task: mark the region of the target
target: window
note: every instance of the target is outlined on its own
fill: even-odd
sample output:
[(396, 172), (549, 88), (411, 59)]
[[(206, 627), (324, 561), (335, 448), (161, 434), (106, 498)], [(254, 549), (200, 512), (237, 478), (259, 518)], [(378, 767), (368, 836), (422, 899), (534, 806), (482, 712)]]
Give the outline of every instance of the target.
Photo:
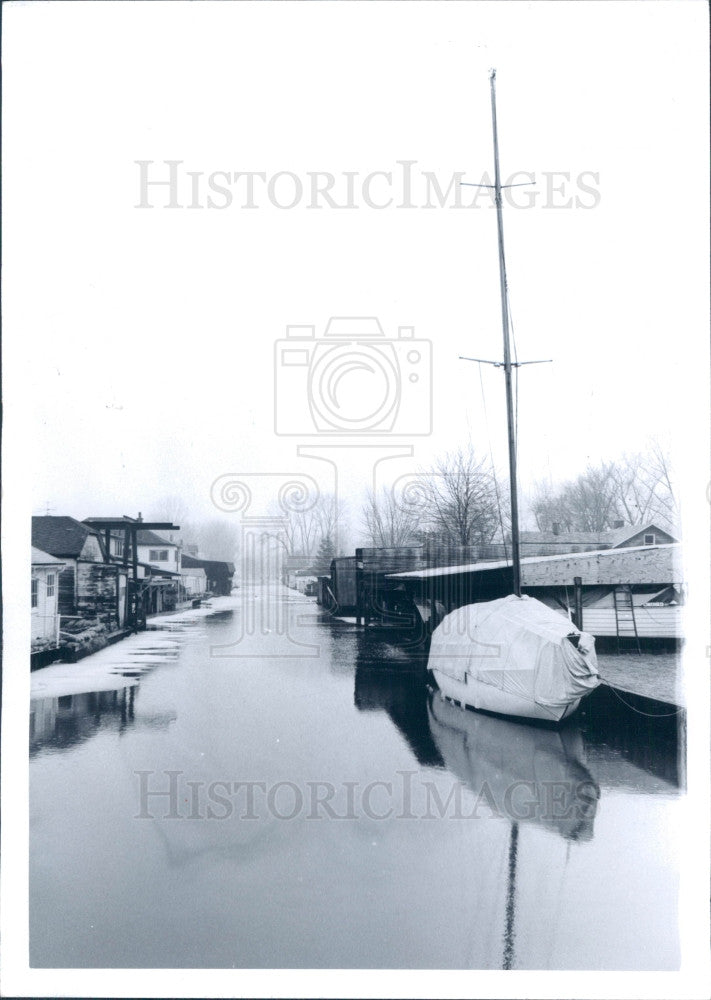
[(55, 576), (53, 573), (47, 575), (46, 582), (46, 593), (47, 597), (53, 597), (55, 593)]
[(168, 561), (168, 550), (160, 550), (154, 549), (150, 550), (149, 557), (149, 561), (151, 562)]
[(34, 608), (38, 607), (38, 599), (39, 581), (37, 578), (33, 578), (31, 582), (31, 607)]
[(644, 535), (644, 545), (655, 545), (655, 535), (650, 533)]
[(115, 539), (115, 555), (119, 556), (123, 556), (124, 546), (124, 542), (120, 539)]

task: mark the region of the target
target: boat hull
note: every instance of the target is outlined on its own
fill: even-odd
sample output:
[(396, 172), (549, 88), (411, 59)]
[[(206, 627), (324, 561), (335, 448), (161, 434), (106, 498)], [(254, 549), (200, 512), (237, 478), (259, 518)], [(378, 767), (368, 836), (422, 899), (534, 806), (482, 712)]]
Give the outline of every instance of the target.
[(431, 669), (442, 696), (473, 709), (494, 713), (504, 716), (553, 722), (559, 722), (573, 714), (579, 706), (581, 698), (577, 698), (565, 705), (553, 707), (539, 704), (504, 691), (470, 677), (462, 681), (435, 669)]
[(443, 694), (448, 698), (471, 708), (511, 717), (559, 722), (573, 713), (583, 697), (599, 684), (593, 637), (577, 629), (569, 619), (533, 598), (510, 596), (505, 598), (459, 607), (445, 617), (433, 633), (427, 664)]

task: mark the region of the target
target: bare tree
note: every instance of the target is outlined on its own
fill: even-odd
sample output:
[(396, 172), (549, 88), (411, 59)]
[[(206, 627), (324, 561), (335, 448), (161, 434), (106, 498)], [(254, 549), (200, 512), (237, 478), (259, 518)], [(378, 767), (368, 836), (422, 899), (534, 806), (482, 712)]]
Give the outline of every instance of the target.
[(642, 524), (653, 519), (659, 521), (663, 527), (671, 527), (677, 522), (679, 513), (673, 483), (673, 473), (670, 457), (658, 441), (651, 441), (645, 453), (626, 454), (614, 465), (619, 505), (624, 510), (628, 524)]
[(196, 545), (201, 558), (235, 562), (239, 545), (239, 529), (232, 515), (228, 515), (197, 519), (191, 516), (189, 508), (181, 496), (170, 495), (162, 498), (151, 509), (151, 519), (170, 521), (180, 527), (180, 540), (183, 546)]
[(283, 517), (283, 525), (281, 529), (288, 554), (310, 556), (315, 552), (318, 533), (318, 521), (313, 510), (297, 510), (289, 512), (288, 516), (284, 516), (282, 509), (278, 508)]
[(345, 505), (332, 494), (322, 494), (309, 507), (302, 510), (294, 509), (285, 514), (283, 507), (275, 502), (270, 509), (272, 513), (283, 518), (280, 530), (288, 555), (314, 556), (321, 541), (325, 538), (330, 538), (334, 543), (337, 538), (339, 550), (342, 546), (346, 530)]
[(416, 510), (411, 509), (399, 502), (393, 489), (383, 487), (381, 493), (377, 495), (371, 490), (366, 491), (366, 499), (361, 511), (363, 526), (370, 544), (377, 547), (401, 546), (411, 541), (420, 524), (420, 517)]
[(497, 488), (495, 473), (486, 460), (478, 458), (470, 446), (447, 455), (419, 477), (421, 492), (421, 524), (443, 540), (460, 545), (485, 544), (492, 540), (501, 526), (504, 518), (503, 498)]
[(313, 509), (315, 523), (316, 523), (319, 540), (327, 537), (334, 538), (337, 532), (338, 526), (342, 519), (342, 510), (339, 509), (339, 503), (336, 497), (332, 494), (322, 494), (317, 501)]
[(186, 501), (178, 495), (172, 494), (163, 497), (150, 507), (149, 519), (160, 521), (169, 521), (180, 528), (180, 538), (190, 540), (197, 527), (197, 523), (192, 514)]
[(538, 531), (551, 531), (555, 524), (564, 530), (569, 531), (574, 527), (572, 516), (563, 499), (560, 487), (555, 487), (549, 479), (548, 481), (535, 481), (530, 506), (535, 519)]
[(199, 556), (206, 559), (212, 559), (220, 561), (236, 562), (239, 545), (240, 530), (233, 522), (228, 520), (230, 514), (225, 518), (214, 518), (201, 522), (193, 529), (191, 537), (186, 539), (187, 542), (192, 542), (198, 546)]
[(539, 530), (549, 530), (556, 523), (565, 530), (600, 532), (611, 528), (618, 520), (630, 525), (644, 524), (655, 518), (664, 527), (670, 528), (678, 518), (678, 508), (674, 492), (672, 467), (668, 455), (658, 442), (652, 442), (646, 452), (627, 454), (616, 460), (589, 467), (581, 475), (556, 487), (549, 482), (535, 483), (531, 506)]
[(584, 473), (563, 487), (561, 498), (564, 506), (569, 512), (574, 527), (581, 531), (600, 532), (612, 527), (615, 521), (623, 518), (615, 478), (615, 464), (610, 462), (595, 466), (589, 466)]
[(337, 552), (342, 552), (346, 543), (346, 537), (348, 533), (348, 508), (344, 500), (339, 498), (332, 494), (322, 494), (314, 506), (314, 516), (317, 528), (316, 535), (319, 545), (323, 539), (330, 539)]
[(154, 504), (151, 508), (150, 515), (152, 519), (170, 521), (182, 527), (183, 522), (186, 523), (191, 520), (191, 513), (189, 507), (184, 498), (176, 494), (171, 494), (163, 497)]
[(664, 521), (667, 527), (678, 527), (680, 516), (679, 505), (674, 483), (675, 477), (670, 453), (654, 440), (649, 447), (649, 464), (648, 468), (657, 483), (654, 492), (654, 500), (651, 508), (654, 515), (660, 520)]

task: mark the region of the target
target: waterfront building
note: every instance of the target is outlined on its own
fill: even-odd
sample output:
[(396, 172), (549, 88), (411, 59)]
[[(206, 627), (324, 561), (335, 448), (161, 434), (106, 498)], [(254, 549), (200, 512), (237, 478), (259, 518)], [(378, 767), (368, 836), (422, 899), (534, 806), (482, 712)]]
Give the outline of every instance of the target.
[(65, 562), (33, 546), (31, 550), (31, 647), (32, 653), (37, 653), (57, 649), (59, 645), (60, 617), (58, 607), (59, 574), (65, 567)]

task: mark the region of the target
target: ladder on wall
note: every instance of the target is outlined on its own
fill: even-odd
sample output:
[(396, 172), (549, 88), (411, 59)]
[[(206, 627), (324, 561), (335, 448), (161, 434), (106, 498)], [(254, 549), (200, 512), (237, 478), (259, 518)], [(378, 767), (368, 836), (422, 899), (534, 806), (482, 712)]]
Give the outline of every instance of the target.
[(613, 589), (613, 598), (616, 622), (617, 644), (618, 653), (622, 651), (622, 642), (629, 639), (636, 648), (637, 653), (641, 653), (631, 588), (628, 584)]

